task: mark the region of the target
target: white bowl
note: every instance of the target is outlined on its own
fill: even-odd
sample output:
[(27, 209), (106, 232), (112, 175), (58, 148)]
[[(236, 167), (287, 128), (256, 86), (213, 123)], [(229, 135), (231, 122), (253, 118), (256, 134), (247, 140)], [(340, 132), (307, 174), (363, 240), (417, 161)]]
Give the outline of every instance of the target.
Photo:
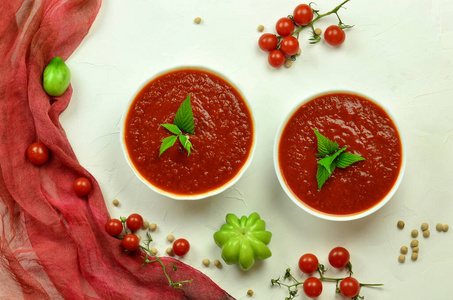
[[(301, 102), (294, 108), (290, 111), (286, 118), (282, 122), (277, 132), (274, 144), (274, 167), (279, 181), (283, 189), (292, 201), (298, 206), (310, 214), (323, 219), (337, 221), (346, 221), (358, 219), (369, 215), (375, 212), (385, 205), (392, 197), (398, 188), (402, 180), (406, 163), (406, 152), (404, 140), (398, 125), (392, 115), (379, 102), (368, 96), (357, 92), (344, 90), (334, 90), (316, 94), (307, 98)], [(282, 133), (289, 120), (300, 107), (315, 98), (332, 93), (344, 93), (357, 95), (369, 100), (376, 104), (384, 110), (393, 122), (399, 135), (401, 143), (402, 153), (401, 165), (397, 179), (391, 189), (382, 200), (372, 207), (364, 211), (355, 214), (343, 215), (337, 215), (320, 212), (303, 203), (303, 200), (296, 196), (287, 185), (284, 179), (279, 165), (278, 152), (279, 145)]]
[[(130, 99), (124, 112), (121, 121), (120, 140), (122, 149), (127, 162), (130, 167), (138, 178), (140, 180), (146, 185), (154, 191), (160, 194), (176, 200), (195, 200), (202, 199), (213, 196), (222, 192), (233, 185), (239, 180), (250, 164), (254, 154), (256, 142), (256, 129), (252, 110), (244, 95), (240, 89), (225, 76), (208, 68), (196, 66), (181, 66), (162, 71), (154, 75), (144, 82), (140, 86)], [(124, 135), (126, 118), (130, 108), (136, 96), (149, 82), (166, 73), (184, 69), (191, 69), (205, 71), (218, 76), (235, 88), (244, 100), (250, 113), (253, 128), (252, 133), (252, 143), (250, 151), (246, 161), (236, 175), (230, 180), (219, 187), (201, 194), (185, 195), (176, 194), (162, 189), (154, 185), (141, 175), (134, 165), (130, 157), (126, 147)]]

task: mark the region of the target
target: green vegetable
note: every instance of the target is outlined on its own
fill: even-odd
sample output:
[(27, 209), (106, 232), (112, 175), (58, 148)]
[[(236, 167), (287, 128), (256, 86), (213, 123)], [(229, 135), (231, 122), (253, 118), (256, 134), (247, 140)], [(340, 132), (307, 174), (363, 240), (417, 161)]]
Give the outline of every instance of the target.
[(172, 146), (173, 146), (179, 136), (179, 139), (184, 148), (188, 151), (188, 155), (192, 154), (191, 153), (191, 149), (193, 148), (188, 135), (183, 135), (182, 131), (192, 134), (194, 133), (194, 122), (192, 109), (190, 103), (190, 93), (184, 102), (180, 106), (175, 116), (174, 120), (174, 124), (159, 124), (175, 135), (163, 139), (160, 149), (159, 156), (160, 157), (162, 153)]
[(315, 129), (313, 129), (317, 138), (318, 150), (317, 157), (321, 158), (318, 162), (318, 168), (316, 176), (318, 185), (318, 189), (321, 190), (322, 187), (327, 180), (332, 174), (336, 167), (345, 168), (356, 162), (361, 161), (366, 159), (356, 154), (350, 153), (345, 153), (346, 147), (339, 150), (339, 146), (337, 142), (333, 142), (331, 141), (321, 134)]
[(263, 260), (270, 257), (272, 255), (267, 245), (270, 241), (272, 236), (271, 232), (265, 230), (266, 224), (260, 217), (258, 213), (252, 213), (249, 217), (243, 216), (239, 219), (235, 214), (226, 214), (226, 222), (214, 235), (214, 239), (217, 245), (222, 248), (222, 258), (228, 265), (239, 263), (240, 268), (243, 270), (249, 270), (254, 264), (256, 260)]
[(43, 87), (46, 93), (51, 96), (61, 96), (66, 90), (70, 84), (71, 76), (70, 70), (64, 62), (60, 57), (54, 57), (46, 67), (43, 73)]

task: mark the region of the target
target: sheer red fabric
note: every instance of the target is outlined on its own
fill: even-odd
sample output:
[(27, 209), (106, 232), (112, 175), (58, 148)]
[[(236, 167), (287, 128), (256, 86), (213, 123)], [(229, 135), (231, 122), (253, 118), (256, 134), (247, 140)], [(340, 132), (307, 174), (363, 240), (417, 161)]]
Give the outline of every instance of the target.
[[(7, 299), (233, 299), (202, 273), (175, 259), (161, 258), (166, 265), (173, 263), (179, 267), (177, 271), (167, 270), (174, 281), (189, 279), (195, 280), (179, 290), (170, 287), (159, 264), (154, 263), (141, 267), (143, 261), (139, 253), (131, 254), (124, 253), (120, 241), (108, 235), (103, 228), (109, 217), (102, 195), (95, 179), (79, 164), (58, 120), (60, 114), (68, 105), (72, 92), (71, 87), (60, 97), (51, 99), (42, 89), (42, 71), (53, 56), (59, 56), (66, 60), (86, 35), (100, 8), (100, 0), (13, 0), (0, 2), (0, 267), (0, 298)], [(25, 154), (28, 146), (37, 140), (47, 145), (51, 152), (50, 160), (42, 166), (36, 166), (30, 163)], [(93, 184), (93, 191), (86, 197), (77, 197), (71, 188), (74, 180), (81, 176), (88, 177)]]

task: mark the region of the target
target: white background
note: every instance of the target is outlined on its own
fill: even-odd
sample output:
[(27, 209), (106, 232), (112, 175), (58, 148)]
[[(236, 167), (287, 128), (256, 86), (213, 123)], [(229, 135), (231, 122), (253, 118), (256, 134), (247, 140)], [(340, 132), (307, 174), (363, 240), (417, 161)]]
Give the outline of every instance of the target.
[[(270, 287), (270, 279), (282, 275), (287, 267), (292, 267), (297, 278), (304, 279), (297, 267), (298, 258), (304, 253), (311, 252), (317, 255), (321, 263), (328, 265), (327, 256), (331, 248), (341, 245), (350, 250), (356, 278), (360, 281), (385, 283), (382, 288), (363, 288), (361, 294), (368, 299), (451, 299), (450, 277), (453, 266), (453, 229), (446, 233), (438, 233), (434, 227), (437, 222), (453, 224), (453, 122), (450, 115), (453, 111), (453, 2), (449, 0), (352, 1), (339, 11), (342, 21), (356, 26), (346, 32), (346, 41), (340, 48), (332, 48), (323, 41), (316, 45), (308, 44), (308, 29), (300, 35), (302, 54), (291, 68), (272, 69), (267, 63), (267, 55), (258, 48), (258, 25), (265, 25), (265, 32), (274, 32), (275, 21), (291, 13), (299, 1), (185, 0), (110, 0), (104, 1), (100, 12), (89, 34), (67, 62), (72, 72), (73, 98), (61, 121), (79, 160), (98, 180), (112, 217), (126, 216), (134, 212), (140, 213), (151, 223), (157, 223), (159, 228), (153, 235), (154, 245), (163, 256), (169, 244), (166, 240), (167, 233), (186, 238), (191, 242), (191, 251), (181, 260), (205, 273), (234, 297), (245, 300), (247, 289), (253, 289), (255, 299), (282, 299), (287, 295), (286, 288)], [(256, 120), (257, 146), (252, 163), (242, 178), (233, 187), (214, 197), (196, 201), (176, 201), (156, 194), (139, 181), (127, 165), (120, 147), (120, 120), (128, 102), (138, 88), (154, 74), (181, 65), (204, 66), (225, 75), (241, 89), (250, 103)], [(360, 92), (378, 100), (394, 115), (404, 135), (407, 148), (407, 167), (401, 186), (389, 203), (376, 213), (361, 220), (340, 223), (318, 219), (301, 210), (286, 195), (277, 180), (273, 165), (273, 141), (280, 122), (292, 108), (305, 98), (316, 93), (334, 89), (345, 89)], [(211, 236), (223, 223), (226, 214), (248, 215), (256, 210), (265, 220), (273, 236), (270, 246), (273, 256), (247, 272), (240, 271), (237, 266), (203, 267), (202, 258), (220, 259), (220, 251)], [(404, 264), (398, 263), (399, 247), (410, 244), (410, 229), (419, 228), (422, 222), (430, 223), (431, 236), (426, 239), (420, 236), (420, 251), (418, 261), (412, 262), (409, 257)], [(343, 299), (335, 291), (335, 283), (325, 283), (321, 299)], [(317, 0), (317, 8), (325, 12), (338, 5), (340, 1)], [(338, 22), (333, 15), (315, 23), (322, 29)], [(404, 230), (397, 230), (396, 222), (401, 219), (407, 223)], [(201, 25), (193, 24), (194, 17), (202, 17)], [(119, 208), (112, 205), (113, 198), (120, 199)], [(331, 276), (341, 275), (331, 270)], [(308, 299), (301, 295), (297, 299)]]

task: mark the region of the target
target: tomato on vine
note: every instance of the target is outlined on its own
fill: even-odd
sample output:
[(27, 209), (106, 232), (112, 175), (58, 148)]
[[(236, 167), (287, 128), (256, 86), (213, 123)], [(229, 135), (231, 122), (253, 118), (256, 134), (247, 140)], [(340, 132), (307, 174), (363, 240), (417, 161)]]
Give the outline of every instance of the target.
[(341, 293), (344, 297), (349, 298), (353, 298), (357, 296), (359, 294), (360, 290), (360, 284), (355, 278), (351, 277), (346, 277), (340, 282), (339, 287)]
[(123, 239), (122, 243), (124, 248), (129, 251), (135, 251), (139, 246), (139, 238), (134, 234), (127, 234)]
[(35, 142), (30, 145), (27, 150), (27, 156), (30, 161), (31, 162), (36, 165), (41, 165), (48, 161), (49, 157), (49, 150), (46, 145), (40, 142)]
[(105, 228), (108, 234), (112, 236), (116, 236), (120, 235), (123, 229), (123, 225), (121, 221), (117, 219), (110, 219), (106, 224)]
[(310, 274), (316, 271), (318, 268), (319, 263), (317, 258), (314, 254), (308, 253), (301, 256), (298, 264), (300, 269), (303, 273)]
[(185, 239), (181, 239), (183, 238), (176, 240), (173, 244), (173, 251), (175, 255), (179, 256), (183, 256), (189, 252), (190, 246), (189, 242)]
[(328, 256), (329, 263), (334, 267), (337, 268), (341, 268), (345, 267), (348, 263), (350, 259), (350, 255), (348, 250), (342, 247), (336, 247), (331, 250)]
[(278, 44), (278, 40), (275, 34), (268, 33), (264, 33), (259, 39), (258, 43), (261, 50), (266, 51), (271, 51), (276, 49)]
[(323, 288), (322, 283), (319, 278), (313, 277), (309, 277), (304, 281), (303, 286), (303, 290), (306, 296), (311, 298), (315, 298), (321, 295)]
[(91, 182), (88, 178), (82, 177), (80, 177), (75, 180), (73, 185), (73, 189), (76, 195), (81, 196), (85, 196), (89, 194), (92, 188), (92, 186)]
[(304, 26), (309, 24), (313, 19), (313, 11), (311, 7), (309, 5), (305, 4), (299, 4), (295, 9), (293, 13), (293, 18), (296, 23), (301, 26)]
[(293, 33), (295, 26), (293, 22), (290, 18), (286, 17), (283, 17), (278, 20), (276, 24), (276, 30), (279, 35), (283, 37), (289, 36), (289, 35)]
[(127, 228), (131, 230), (131, 231), (135, 231), (139, 230), (142, 226), (143, 224), (143, 220), (142, 216), (136, 213), (134, 213), (129, 216), (126, 221)]
[(297, 39), (293, 36), (288, 36), (284, 38), (281, 43), (281, 50), (285, 55), (290, 56), (296, 55), (299, 49), (299, 43)]
[(268, 64), (275, 68), (281, 67), (285, 62), (286, 59), (284, 53), (280, 50), (276, 49), (278, 50), (275, 50), (271, 51), (268, 57)]
[(335, 25), (331, 25), (325, 30), (324, 37), (325, 41), (330, 45), (336, 47), (341, 45), (345, 40), (345, 34), (343, 30), (339, 26)]

